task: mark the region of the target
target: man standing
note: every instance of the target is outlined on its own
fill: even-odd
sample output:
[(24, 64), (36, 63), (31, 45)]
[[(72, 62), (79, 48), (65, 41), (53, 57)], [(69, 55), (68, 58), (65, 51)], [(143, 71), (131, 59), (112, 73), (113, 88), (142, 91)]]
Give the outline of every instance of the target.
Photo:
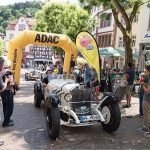
[(135, 71), (132, 67), (132, 63), (128, 63), (128, 70), (127, 68), (126, 75), (127, 73), (129, 77), (127, 81), (128, 81), (128, 87), (126, 92), (127, 94), (126, 93), (127, 103), (124, 107), (127, 108), (131, 107), (131, 94), (133, 87), (134, 83)]
[(149, 80), (148, 84), (144, 84), (143, 87), (144, 91), (143, 104), (143, 108), (144, 118), (143, 127), (138, 129), (140, 132), (146, 133), (150, 133), (150, 69), (150, 65), (146, 67), (146, 75), (147, 75), (149, 76)]
[(11, 126), (15, 125), (14, 124), (12, 120), (10, 120), (10, 118), (13, 112), (13, 89), (14, 91), (13, 86), (14, 86), (13, 77), (12, 73), (4, 68), (4, 67), (6, 63), (8, 68), (8, 66), (7, 61), (3, 58), (5, 57), (0, 57), (0, 75), (4, 81), (3, 87), (1, 88), (0, 95), (2, 99), (3, 108), (4, 120), (2, 124), (3, 127)]
[(91, 74), (91, 68), (87, 65), (89, 64), (85, 64), (85, 75), (84, 82), (87, 88), (88, 86), (90, 88)]

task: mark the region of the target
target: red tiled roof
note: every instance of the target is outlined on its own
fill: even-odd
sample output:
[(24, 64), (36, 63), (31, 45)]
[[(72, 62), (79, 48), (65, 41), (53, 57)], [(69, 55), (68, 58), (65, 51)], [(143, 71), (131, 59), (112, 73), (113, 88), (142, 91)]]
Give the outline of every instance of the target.
[[(32, 25), (33, 27), (36, 23), (36, 19), (30, 18), (25, 18), (29, 27), (29, 29), (32, 29)], [(18, 22), (19, 21), (10, 21), (8, 24), (8, 25), (6, 29), (7, 30), (15, 30), (15, 27)]]
[(7, 28), (5, 29), (8, 30), (15, 30), (15, 25), (17, 24), (8, 24)]

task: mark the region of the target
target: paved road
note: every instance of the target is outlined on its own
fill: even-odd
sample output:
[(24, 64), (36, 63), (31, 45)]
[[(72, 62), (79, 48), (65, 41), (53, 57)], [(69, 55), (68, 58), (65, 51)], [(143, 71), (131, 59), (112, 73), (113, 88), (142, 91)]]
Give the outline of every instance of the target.
[[(26, 82), (23, 78), (23, 74), (24, 70), (22, 70), (21, 89), (17, 93), (15, 97), (15, 105), (14, 112), (12, 117), (15, 123), (14, 127), (10, 127), (4, 128), (0, 127), (0, 139), (5, 141), (4, 145), (0, 147), (0, 150), (59, 150), (71, 150), (75, 149), (79, 150), (80, 149), (84, 150), (84, 149), (88, 150), (107, 149), (150, 149), (150, 137), (138, 132), (136, 129), (142, 125), (142, 118), (138, 118), (136, 115), (138, 114), (138, 99), (133, 97), (132, 103), (132, 107), (127, 109), (121, 109), (122, 113), (122, 119), (120, 127), (118, 131), (112, 134), (109, 134), (103, 131), (101, 125), (97, 125), (89, 127), (81, 127), (77, 128), (61, 127), (61, 133), (59, 139), (55, 141), (50, 140), (47, 135), (45, 121), (42, 109), (36, 109), (33, 104), (33, 87), (34, 81), (30, 81)], [(0, 105), (0, 111), (2, 117), (2, 110)], [(0, 124), (3, 121), (1, 120)]]

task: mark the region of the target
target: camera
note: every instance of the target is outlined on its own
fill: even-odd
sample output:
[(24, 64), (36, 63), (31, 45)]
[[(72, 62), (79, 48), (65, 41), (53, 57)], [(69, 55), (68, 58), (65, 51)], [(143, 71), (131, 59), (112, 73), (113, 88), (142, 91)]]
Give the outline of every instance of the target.
[[(5, 79), (8, 78), (13, 75), (11, 71), (7, 71), (2, 77), (4, 83), (5, 81)], [(11, 82), (8, 82), (8, 86), (10, 83)]]

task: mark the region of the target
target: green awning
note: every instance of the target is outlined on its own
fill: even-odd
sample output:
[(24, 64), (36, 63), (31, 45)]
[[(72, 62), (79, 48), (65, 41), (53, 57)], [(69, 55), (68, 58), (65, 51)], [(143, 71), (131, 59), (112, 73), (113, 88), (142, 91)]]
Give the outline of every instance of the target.
[(99, 49), (100, 53), (101, 56), (106, 57), (111, 57), (112, 56), (117, 57), (121, 56), (114, 48), (110, 47), (106, 48), (101, 48)]

